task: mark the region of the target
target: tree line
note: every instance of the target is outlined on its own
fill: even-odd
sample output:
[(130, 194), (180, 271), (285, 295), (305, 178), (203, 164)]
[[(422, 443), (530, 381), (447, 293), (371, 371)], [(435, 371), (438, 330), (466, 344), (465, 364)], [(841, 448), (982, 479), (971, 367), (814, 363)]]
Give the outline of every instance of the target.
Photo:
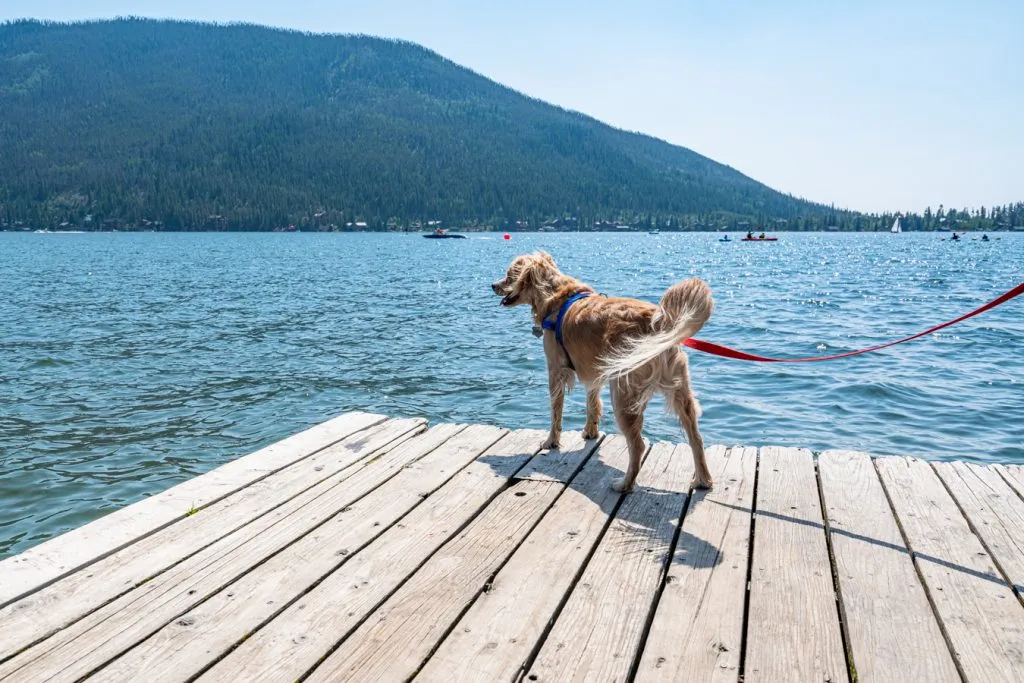
[[(526, 97), (411, 43), (360, 36), (315, 35), (250, 26), (126, 19), (73, 24), (21, 21), (0, 25), (0, 229), (297, 230), (408, 230), (433, 222), (480, 229), (600, 229), (623, 224), (636, 229), (691, 230), (743, 229), (886, 230), (891, 218), (841, 210), (775, 191), (733, 169), (681, 147), (607, 126), (593, 119)], [(982, 216), (945, 210), (905, 219), (905, 229), (939, 229), (945, 219), (959, 225), (1021, 225), (1019, 206), (991, 208)]]

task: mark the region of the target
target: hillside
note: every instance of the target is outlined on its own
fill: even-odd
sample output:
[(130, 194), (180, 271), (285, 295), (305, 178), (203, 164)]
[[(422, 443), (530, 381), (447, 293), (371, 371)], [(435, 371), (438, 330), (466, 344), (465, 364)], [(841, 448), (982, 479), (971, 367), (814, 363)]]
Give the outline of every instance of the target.
[(66, 222), (84, 227), (136, 227), (144, 224), (171, 229), (268, 229), (289, 224), (322, 228), (361, 220), (374, 227), (432, 219), (499, 226), (575, 215), (585, 226), (599, 220), (643, 222), (654, 220), (690, 227), (746, 220), (789, 219), (794, 225), (834, 223), (836, 216), (826, 207), (784, 195), (688, 149), (613, 128), (588, 117), (523, 96), (413, 44), (361, 36), (313, 35), (249, 26), (223, 26), (148, 20), (120, 20), (67, 25), (22, 21), (0, 26), (0, 223), (51, 226)]

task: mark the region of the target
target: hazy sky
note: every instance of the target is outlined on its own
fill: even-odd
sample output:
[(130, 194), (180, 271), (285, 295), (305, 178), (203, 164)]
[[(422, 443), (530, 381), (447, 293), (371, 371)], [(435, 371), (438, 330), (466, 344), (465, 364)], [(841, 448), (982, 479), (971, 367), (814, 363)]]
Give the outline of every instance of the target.
[(248, 22), (320, 32), (359, 33), (401, 38), (420, 43), (486, 76), (535, 97), (582, 112), (619, 127), (641, 131), (690, 148), (788, 193), (859, 210), (922, 210), (927, 206), (977, 207), (1024, 200), (1024, 3), (1020, 0), (931, 1), (915, 0), (700, 0), (605, 2), (601, 0), (518, 0), (515, 4), (460, 0), (202, 0), (2, 0), (0, 19), (27, 17), (67, 20), (131, 15)]

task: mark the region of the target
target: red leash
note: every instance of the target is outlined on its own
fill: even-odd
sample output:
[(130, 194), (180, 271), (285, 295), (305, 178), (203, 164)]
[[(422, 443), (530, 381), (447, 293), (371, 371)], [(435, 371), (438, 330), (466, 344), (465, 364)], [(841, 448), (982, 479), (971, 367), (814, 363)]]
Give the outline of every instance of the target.
[(709, 342), (693, 338), (685, 339), (683, 344), (691, 349), (731, 359), (759, 362), (785, 362), (789, 363), (823, 361), (832, 360), (875, 351), (913, 340), (957, 323), (982, 313), (1006, 302), (1024, 293), (1024, 281), (1016, 287), (994, 300), (962, 316), (906, 338), (872, 347), (829, 356), (791, 359), (770, 358), (747, 353)]

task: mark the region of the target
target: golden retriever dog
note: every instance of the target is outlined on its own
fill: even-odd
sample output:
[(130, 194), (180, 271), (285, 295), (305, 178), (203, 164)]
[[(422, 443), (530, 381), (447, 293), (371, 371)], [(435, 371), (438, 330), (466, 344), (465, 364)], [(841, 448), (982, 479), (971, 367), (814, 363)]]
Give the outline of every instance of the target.
[[(609, 382), (616, 424), (627, 440), (630, 459), (625, 476), (612, 484), (617, 491), (628, 492), (633, 488), (646, 447), (642, 435), (644, 409), (656, 391), (665, 395), (669, 409), (677, 415), (691, 448), (695, 464), (694, 487), (710, 489), (712, 482), (698, 425), (700, 408), (690, 386), (687, 357), (678, 344), (697, 333), (709, 318), (714, 307), (709, 286), (700, 279), (689, 279), (673, 285), (664, 293), (658, 305), (634, 299), (598, 295), (592, 287), (560, 271), (554, 259), (544, 251), (515, 257), (504, 277), (491, 285), (504, 306), (530, 305), (537, 328), (542, 328), (551, 406), (551, 428), (544, 448), (557, 448), (561, 437), (564, 396), (577, 377), (587, 389), (585, 438), (597, 438), (602, 411), (601, 388)], [(566, 305), (577, 293), (583, 296)]]

